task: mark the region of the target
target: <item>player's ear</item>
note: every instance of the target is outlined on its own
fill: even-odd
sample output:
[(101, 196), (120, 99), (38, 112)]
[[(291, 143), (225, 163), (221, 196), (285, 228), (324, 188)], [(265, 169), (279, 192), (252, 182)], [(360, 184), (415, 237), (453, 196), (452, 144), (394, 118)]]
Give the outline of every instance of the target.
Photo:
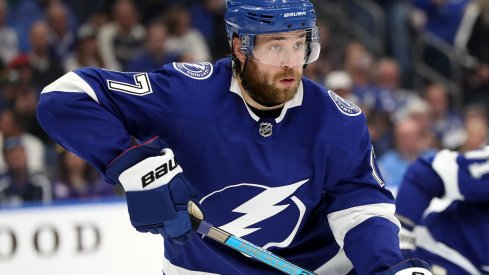
[(241, 49), (241, 41), (238, 37), (234, 37), (233, 40), (233, 45), (232, 50), (233, 48), (233, 54), (238, 58), (242, 65), (245, 61), (245, 56)]

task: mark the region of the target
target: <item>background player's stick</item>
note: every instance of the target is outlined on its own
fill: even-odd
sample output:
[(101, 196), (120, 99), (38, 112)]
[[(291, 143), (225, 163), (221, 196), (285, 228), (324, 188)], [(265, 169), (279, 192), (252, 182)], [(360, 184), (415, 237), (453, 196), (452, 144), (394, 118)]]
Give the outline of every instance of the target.
[(205, 220), (202, 212), (194, 202), (190, 201), (188, 205), (188, 212), (189, 212), (194, 230), (203, 235), (209, 237), (238, 251), (253, 258), (277, 269), (287, 274), (296, 275), (314, 275), (315, 273), (304, 269), (287, 261), (284, 259), (275, 255), (269, 251), (244, 240), (229, 233), (219, 228), (213, 226)]

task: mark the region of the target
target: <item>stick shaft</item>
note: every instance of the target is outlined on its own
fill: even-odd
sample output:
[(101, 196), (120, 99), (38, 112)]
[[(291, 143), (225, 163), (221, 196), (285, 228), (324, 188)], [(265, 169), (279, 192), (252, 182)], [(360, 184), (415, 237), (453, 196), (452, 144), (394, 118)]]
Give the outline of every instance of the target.
[(207, 236), (227, 246), (253, 258), (279, 270), (287, 274), (294, 275), (314, 275), (315, 273), (302, 268), (274, 254), (269, 251), (233, 235), (219, 228), (215, 227), (203, 220), (201, 220), (197, 230), (197, 232), (205, 236)]

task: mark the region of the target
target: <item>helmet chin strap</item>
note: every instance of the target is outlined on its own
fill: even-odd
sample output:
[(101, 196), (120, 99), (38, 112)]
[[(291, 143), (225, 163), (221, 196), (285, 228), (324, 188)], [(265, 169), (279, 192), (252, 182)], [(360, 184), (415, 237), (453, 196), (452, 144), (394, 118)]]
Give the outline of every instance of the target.
[(239, 76), (240, 76), (242, 86), (248, 95), (252, 98), (254, 97), (250, 94), (249, 89), (246, 82), (246, 78), (244, 74), (244, 72), (248, 63), (248, 58), (249, 57), (245, 56), (245, 61), (243, 65), (243, 67), (241, 71)]
[(279, 105), (272, 105), (268, 103), (262, 101), (256, 98), (255, 97), (250, 91), (250, 90), (247, 84), (246, 78), (244, 72), (246, 69), (248, 62), (248, 56), (245, 56), (245, 61), (243, 65), (243, 68), (240, 73), (241, 84), (246, 93), (248, 94), (251, 99), (260, 105), (266, 107), (278, 107), (282, 105), (283, 103), (277, 104)]

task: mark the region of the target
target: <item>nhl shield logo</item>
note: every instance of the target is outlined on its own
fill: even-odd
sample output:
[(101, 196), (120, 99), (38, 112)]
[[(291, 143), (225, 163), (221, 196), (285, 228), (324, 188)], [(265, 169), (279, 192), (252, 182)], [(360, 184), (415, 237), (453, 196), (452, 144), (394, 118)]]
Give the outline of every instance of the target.
[(272, 129), (273, 125), (270, 123), (266, 122), (261, 122), (260, 125), (259, 131), (260, 135), (264, 137), (268, 137), (272, 135)]

